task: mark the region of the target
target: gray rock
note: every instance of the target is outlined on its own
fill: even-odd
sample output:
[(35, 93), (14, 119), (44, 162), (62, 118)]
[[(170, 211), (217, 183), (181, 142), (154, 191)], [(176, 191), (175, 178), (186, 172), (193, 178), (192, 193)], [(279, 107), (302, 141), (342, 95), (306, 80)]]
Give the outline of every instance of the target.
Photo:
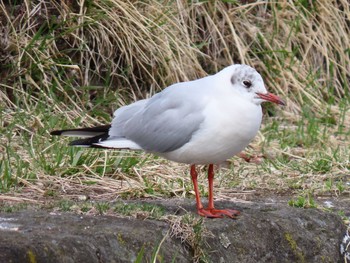
[[(182, 202), (171, 200), (164, 201), (142, 201), (165, 207), (167, 216), (157, 219), (143, 219), (119, 215), (113, 216), (85, 216), (68, 213), (55, 213), (44, 211), (35, 211), (29, 210), (13, 213), (0, 213), (0, 262), (117, 262), (135, 262), (139, 254), (143, 254), (141, 262), (151, 262), (152, 254), (156, 254), (157, 262), (193, 262), (194, 260), (212, 262), (342, 262), (339, 252), (339, 246), (345, 232), (345, 227), (340, 217), (336, 214), (315, 209), (303, 209), (290, 207), (285, 204), (241, 203), (217, 202), (217, 207), (236, 208), (242, 212), (238, 219), (204, 219), (194, 216), (194, 206), (193, 201)], [(192, 210), (189, 214), (185, 210)]]

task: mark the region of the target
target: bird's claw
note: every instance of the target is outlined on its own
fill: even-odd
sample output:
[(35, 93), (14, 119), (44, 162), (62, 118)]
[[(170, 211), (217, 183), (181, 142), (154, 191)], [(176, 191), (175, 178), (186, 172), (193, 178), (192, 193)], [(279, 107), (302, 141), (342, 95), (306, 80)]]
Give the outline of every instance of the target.
[(201, 208), (203, 209), (198, 209), (198, 214), (201, 216), (211, 218), (221, 218), (225, 216), (229, 217), (230, 218), (235, 219), (240, 213), (239, 211), (230, 209), (220, 209), (210, 208), (212, 209), (206, 208)]

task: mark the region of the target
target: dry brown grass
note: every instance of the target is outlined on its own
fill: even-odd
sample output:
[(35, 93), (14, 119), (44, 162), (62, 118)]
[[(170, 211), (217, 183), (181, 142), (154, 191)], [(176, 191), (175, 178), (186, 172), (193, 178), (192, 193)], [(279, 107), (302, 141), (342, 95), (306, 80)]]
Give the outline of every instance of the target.
[[(309, 190), (316, 193), (349, 194), (348, 175), (350, 169), (348, 143), (350, 121), (347, 111), (349, 98), (350, 60), (350, 12), (347, 0), (329, 1), (238, 1), (234, 3), (219, 1), (198, 2), (184, 1), (121, 1), (117, 0), (77, 1), (37, 1), (18, 1), (18, 5), (11, 5), (4, 1), (0, 1), (0, 78), (1, 122), (0, 167), (0, 191), (10, 191), (10, 195), (1, 195), (0, 200), (16, 200), (41, 202), (50, 193), (53, 197), (64, 196), (75, 199), (80, 195), (89, 195), (97, 199), (112, 199), (122, 196), (184, 196), (192, 191), (187, 167), (140, 154), (127, 154), (126, 160), (140, 160), (128, 170), (120, 160), (125, 153), (86, 152), (65, 148), (62, 142), (52, 141), (48, 133), (51, 129), (84, 125), (88, 126), (108, 122), (111, 114), (116, 108), (136, 99), (149, 96), (170, 84), (211, 74), (232, 63), (244, 63), (252, 65), (263, 75), (268, 89), (286, 98), (288, 105), (283, 109), (268, 109), (271, 118), (265, 120), (266, 126), (248, 151), (253, 154), (263, 151), (267, 157), (262, 166), (233, 160), (235, 168), (222, 171), (218, 176), (219, 198), (232, 197), (234, 192), (249, 193), (258, 189), (294, 191)], [(317, 127), (308, 128), (314, 120), (335, 120), (331, 125), (322, 121), (316, 121)], [(345, 183), (341, 192), (335, 184), (339, 182)], [(328, 190), (325, 183), (330, 179), (334, 182)], [(320, 167), (309, 169), (316, 162), (320, 162)], [(279, 129), (273, 128), (275, 122), (281, 123)], [(298, 138), (291, 138), (294, 133), (303, 135)], [(202, 189), (207, 185), (203, 179)], [(321, 167), (324, 158), (326, 167)]]

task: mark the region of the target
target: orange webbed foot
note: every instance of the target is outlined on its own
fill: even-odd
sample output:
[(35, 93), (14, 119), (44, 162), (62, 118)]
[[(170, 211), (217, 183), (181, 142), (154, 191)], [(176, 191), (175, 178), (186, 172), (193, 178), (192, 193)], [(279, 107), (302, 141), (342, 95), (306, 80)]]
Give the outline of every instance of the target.
[(237, 218), (237, 217), (240, 213), (239, 211), (230, 209), (219, 209), (211, 208), (213, 209), (207, 208), (201, 208), (203, 209), (198, 209), (198, 214), (201, 216), (211, 218), (221, 218), (225, 216), (226, 216), (233, 219)]

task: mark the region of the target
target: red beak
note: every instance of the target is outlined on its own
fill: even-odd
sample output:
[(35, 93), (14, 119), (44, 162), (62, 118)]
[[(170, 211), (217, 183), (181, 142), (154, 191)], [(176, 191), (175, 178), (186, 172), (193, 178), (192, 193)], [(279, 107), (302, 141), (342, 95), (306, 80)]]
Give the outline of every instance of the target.
[(261, 94), (263, 93), (256, 93), (260, 98), (266, 101), (268, 101), (281, 105), (286, 105), (286, 103), (279, 97), (271, 93)]

